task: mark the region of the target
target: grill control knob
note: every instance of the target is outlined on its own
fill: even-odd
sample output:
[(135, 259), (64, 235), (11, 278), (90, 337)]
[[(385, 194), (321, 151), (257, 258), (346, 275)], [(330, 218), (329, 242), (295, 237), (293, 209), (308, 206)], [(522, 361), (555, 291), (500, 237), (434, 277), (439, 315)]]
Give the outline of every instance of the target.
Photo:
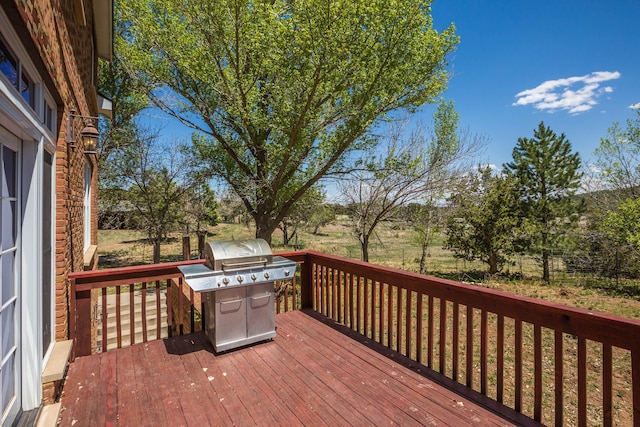
[(223, 277), (222, 281), (225, 286), (228, 285), (229, 281), (229, 278), (225, 277)]
[(255, 273), (253, 273), (251, 274), (251, 278), (253, 281), (257, 280), (257, 277)]
[(266, 270), (264, 273), (264, 277), (267, 279), (269, 279), (270, 276), (268, 272)]
[(242, 283), (244, 281), (244, 277), (242, 275), (238, 275), (237, 278), (236, 278), (239, 283)]
[(290, 275), (290, 271), (288, 270), (284, 270), (284, 272), (283, 272), (285, 276), (289, 276)]

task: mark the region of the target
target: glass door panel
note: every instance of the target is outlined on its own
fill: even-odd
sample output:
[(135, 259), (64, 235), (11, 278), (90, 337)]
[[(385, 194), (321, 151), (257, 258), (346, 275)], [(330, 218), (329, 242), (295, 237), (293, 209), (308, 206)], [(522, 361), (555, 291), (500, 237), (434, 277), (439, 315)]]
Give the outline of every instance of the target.
[(17, 250), (16, 241), (18, 196), (18, 143), (17, 139), (0, 128), (0, 275), (1, 281), (0, 302), (0, 365), (0, 426), (6, 422), (10, 424), (17, 414), (20, 406), (20, 383), (16, 365), (18, 356), (17, 337), (19, 333), (17, 320), (18, 294), (16, 275), (16, 260)]

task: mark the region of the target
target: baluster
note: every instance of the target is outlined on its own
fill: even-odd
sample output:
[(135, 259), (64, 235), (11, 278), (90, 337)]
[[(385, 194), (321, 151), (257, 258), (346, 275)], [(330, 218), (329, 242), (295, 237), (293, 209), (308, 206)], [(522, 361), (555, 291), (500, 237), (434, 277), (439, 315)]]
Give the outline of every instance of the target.
[(129, 307), (130, 311), (129, 315), (130, 319), (130, 345), (135, 344), (135, 312), (134, 289), (134, 284), (129, 284)]
[(117, 342), (117, 348), (122, 348), (122, 332), (121, 309), (121, 303), (120, 298), (121, 292), (121, 288), (118, 284), (116, 287), (116, 320)]
[(603, 390), (602, 388), (603, 396), (603, 425), (606, 427), (611, 427), (613, 423), (612, 422), (612, 379), (613, 375), (612, 368), (612, 346), (608, 344), (603, 344), (602, 352), (603, 360)]
[(147, 334), (147, 325), (146, 302), (146, 297), (147, 283), (146, 281), (142, 283), (141, 296), (142, 301), (141, 302), (141, 311), (142, 331), (142, 335), (143, 342), (147, 342), (148, 339)]
[(578, 401), (578, 426), (587, 426), (587, 371), (586, 366), (587, 362), (586, 351), (586, 339), (579, 336), (578, 339), (578, 359), (577, 361), (578, 365), (577, 369), (578, 375), (577, 381)]
[(107, 288), (103, 286), (102, 291), (102, 311), (101, 315), (102, 327), (102, 352), (106, 352), (108, 348), (107, 333), (108, 333), (107, 324), (108, 311), (107, 308)]
[(439, 372), (445, 375), (446, 357), (446, 332), (447, 300), (444, 298), (440, 298), (440, 311), (439, 318), (440, 322), (439, 333), (440, 337), (439, 338)]
[(555, 330), (554, 344), (555, 350), (554, 349), (555, 367), (555, 425), (563, 425), (564, 403), (563, 404), (564, 386), (563, 380), (564, 378), (564, 351), (563, 347), (564, 339), (562, 330)]
[(397, 352), (401, 353), (402, 324), (402, 303), (403, 293), (401, 288), (397, 286), (396, 314), (396, 338), (395, 343)]
[(417, 316), (416, 333), (416, 360), (418, 363), (422, 363), (422, 348), (423, 344), (422, 340), (423, 336), (423, 317), (424, 313), (423, 306), (423, 301), (424, 293), (419, 292), (417, 296), (417, 308), (416, 312)]
[(433, 295), (429, 295), (428, 300), (428, 338), (427, 361), (427, 366), (433, 370), (433, 361), (434, 339), (434, 300)]
[(481, 324), (480, 345), (481, 349), (480, 354), (480, 382), (481, 392), (483, 395), (487, 395), (487, 359), (488, 337), (488, 314), (486, 310), (481, 310)]
[(473, 338), (474, 334), (473, 313), (473, 309), (471, 305), (467, 305), (467, 314), (466, 337), (467, 344), (466, 353), (466, 386), (472, 389), (473, 385)]
[(412, 292), (409, 290), (406, 291), (405, 314), (405, 347), (406, 353), (404, 354), (408, 357), (411, 357), (411, 346), (412, 336), (411, 332), (412, 318)]
[(540, 325), (536, 324), (534, 327), (534, 419), (537, 421), (541, 421), (542, 417), (542, 372), (543, 368), (542, 363), (542, 334)]
[[(161, 336), (161, 330), (162, 326), (161, 321), (161, 302), (160, 281), (156, 279), (155, 284), (156, 306), (156, 314), (157, 312), (156, 321), (157, 322), (156, 329), (156, 339), (160, 340)], [(168, 301), (167, 304), (168, 306)]]
[(497, 318), (497, 338), (496, 342), (497, 350), (497, 361), (496, 368), (497, 384), (496, 399), (499, 403), (503, 403), (504, 383), (504, 315), (499, 314)]
[(518, 319), (515, 319), (515, 392), (515, 405), (514, 409), (518, 412), (522, 412), (522, 321)]
[(452, 352), (452, 377), (454, 381), (458, 381), (459, 355), (459, 304), (456, 302), (453, 303), (452, 325), (453, 329)]

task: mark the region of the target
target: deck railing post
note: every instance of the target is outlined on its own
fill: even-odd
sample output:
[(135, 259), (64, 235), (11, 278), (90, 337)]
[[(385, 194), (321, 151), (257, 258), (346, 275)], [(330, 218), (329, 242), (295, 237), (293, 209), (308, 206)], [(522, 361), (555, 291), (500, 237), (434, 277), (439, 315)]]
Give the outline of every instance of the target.
[(74, 357), (91, 355), (91, 291), (87, 290), (75, 292), (75, 288), (73, 292), (75, 295), (75, 309), (75, 313), (74, 329), (75, 327), (74, 336), (75, 334)]
[(301, 275), (300, 286), (301, 290), (300, 294), (301, 300), (301, 308), (312, 308), (312, 294), (313, 290), (312, 281), (312, 264), (309, 259), (309, 255), (305, 254), (305, 259), (301, 266)]
[(76, 327), (77, 319), (76, 306), (75, 283), (75, 279), (68, 279), (69, 305), (69, 339), (73, 341), (73, 345), (72, 349), (71, 360), (74, 360), (76, 355), (76, 347), (77, 325)]
[(632, 349), (631, 353), (632, 363), (632, 384), (633, 406), (633, 423), (634, 427), (640, 427), (640, 344), (636, 344)]

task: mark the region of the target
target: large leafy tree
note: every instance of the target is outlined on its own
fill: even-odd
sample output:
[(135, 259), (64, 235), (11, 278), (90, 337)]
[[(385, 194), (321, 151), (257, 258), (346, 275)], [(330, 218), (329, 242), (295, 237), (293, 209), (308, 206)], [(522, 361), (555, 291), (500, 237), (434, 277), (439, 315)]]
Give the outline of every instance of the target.
[(241, 199), (255, 221), (256, 235), (269, 241), (274, 230), (304, 193), (322, 178), (340, 170), (345, 156), (357, 140), (388, 113), (400, 109), (412, 110), (431, 101), (445, 89), (447, 81), (446, 58), (458, 43), (452, 26), (439, 33), (432, 26), (430, 0), (279, 0), (271, 1), (227, 0), (124, 0), (117, 3), (116, 20), (131, 24), (120, 39), (130, 76), (137, 76), (157, 106), (199, 132), (194, 139), (194, 152), (212, 174), (226, 181)]
[(588, 228), (581, 233), (582, 244), (577, 252), (576, 258), (583, 263), (579, 268), (590, 269), (597, 265), (599, 273), (617, 277), (624, 275), (631, 277), (636, 276), (640, 267), (638, 262), (640, 235), (637, 225), (640, 221), (640, 212), (638, 200), (640, 196), (640, 108), (634, 111), (634, 117), (627, 119), (625, 123), (615, 122), (607, 130), (607, 134), (600, 139), (600, 145), (595, 151), (595, 160), (591, 179), (587, 181), (591, 186), (588, 196), (589, 205), (588, 220)]
[(471, 261), (479, 259), (488, 265), (488, 272), (492, 275), (501, 271), (509, 256), (517, 251), (521, 242), (518, 232), (521, 220), (518, 210), (519, 202), (519, 197), (516, 180), (510, 175), (494, 175), (489, 167), (479, 169), (477, 174), (468, 176), (467, 181), (450, 197), (451, 205), (455, 212), (446, 218), (446, 247), (453, 250), (456, 256)]
[(523, 213), (528, 225), (527, 229), (530, 231), (535, 252), (541, 255), (544, 281), (550, 281), (549, 261), (552, 249), (556, 248), (565, 236), (567, 230), (575, 226), (577, 218), (583, 207), (572, 197), (580, 187), (582, 175), (580, 171), (581, 161), (578, 152), (573, 153), (570, 143), (564, 134), (558, 135), (541, 121), (538, 128), (534, 130), (534, 138), (519, 138), (518, 143), (513, 150), (513, 161), (504, 165), (506, 171), (517, 179), (520, 188)]
[(640, 196), (640, 109), (636, 109), (636, 117), (626, 120), (626, 127), (622, 126), (619, 122), (615, 122), (607, 131), (607, 135), (600, 139), (600, 146), (595, 150), (596, 158), (595, 163), (600, 174), (598, 178), (606, 183), (606, 190), (615, 190), (606, 194), (636, 198)]

